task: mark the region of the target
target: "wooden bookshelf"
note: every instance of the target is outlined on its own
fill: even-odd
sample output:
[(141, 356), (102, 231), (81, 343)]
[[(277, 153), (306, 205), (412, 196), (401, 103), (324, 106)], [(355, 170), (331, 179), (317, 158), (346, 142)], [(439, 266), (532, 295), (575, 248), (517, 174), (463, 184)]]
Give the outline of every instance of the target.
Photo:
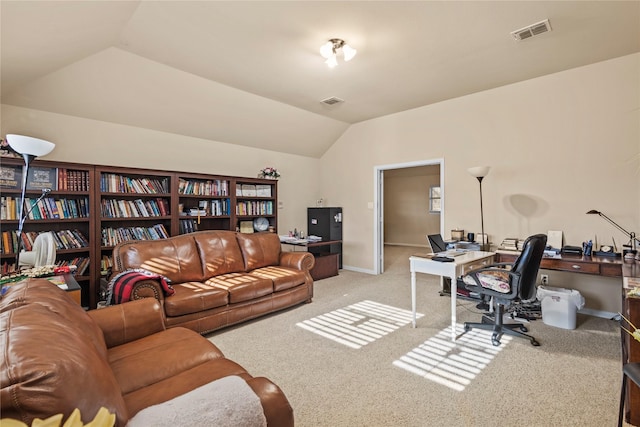
[[(264, 218), (259, 222), (264, 225), (266, 220), (270, 229), (277, 233), (277, 180), (249, 178), (110, 166), (77, 164), (36, 160), (32, 164), (33, 168), (42, 168), (38, 174), (42, 182), (32, 184), (38, 188), (55, 178), (54, 190), (47, 196), (48, 201), (36, 207), (25, 223), (24, 234), (34, 239), (37, 232), (53, 231), (65, 241), (83, 241), (82, 245), (65, 247), (57, 250), (57, 263), (63, 265), (74, 263), (82, 267), (83, 273), (75, 276), (82, 289), (82, 306), (94, 309), (99, 299), (100, 285), (110, 264), (113, 247), (120, 241), (135, 239), (156, 239), (196, 231), (215, 229), (224, 230), (240, 230), (241, 225), (252, 225), (255, 218)], [(16, 206), (20, 199), (20, 185), (0, 189), (3, 203), (10, 199), (14, 217), (2, 217), (2, 232), (15, 235), (18, 225)], [(14, 264), (15, 254), (2, 243), (1, 261), (5, 270)], [(1, 164), (21, 170), (24, 162), (21, 158), (3, 158)], [(34, 200), (42, 194), (41, 189), (26, 191), (26, 197)], [(59, 210), (57, 216), (51, 211), (55, 205)], [(7, 206), (3, 206), (3, 215), (7, 214)]]
[[(75, 264), (79, 267), (75, 278), (81, 288), (81, 304), (89, 308), (93, 302), (91, 296), (94, 289), (92, 277), (92, 261), (95, 256), (95, 229), (94, 225), (95, 217), (92, 211), (92, 188), (95, 170), (94, 166), (59, 162), (49, 162), (35, 160), (30, 169), (39, 169), (42, 173), (48, 168), (51, 172), (49, 182), (29, 183), (25, 192), (27, 209), (33, 205), (24, 225), (23, 234), (26, 239), (23, 246), (27, 251), (39, 232), (52, 231), (57, 244), (56, 257), (56, 264), (61, 265)], [(1, 217), (3, 238), (6, 234), (17, 235), (21, 184), (16, 188), (0, 188), (3, 204)], [(13, 241), (9, 248), (3, 243), (1, 257), (3, 274), (15, 268), (15, 250), (18, 241)], [(2, 166), (13, 166), (21, 168), (24, 164), (23, 158), (8, 158), (2, 157)], [(51, 192), (39, 203), (35, 204), (36, 199), (42, 195), (42, 188), (52, 188)], [(7, 203), (7, 199), (12, 199), (12, 203)]]

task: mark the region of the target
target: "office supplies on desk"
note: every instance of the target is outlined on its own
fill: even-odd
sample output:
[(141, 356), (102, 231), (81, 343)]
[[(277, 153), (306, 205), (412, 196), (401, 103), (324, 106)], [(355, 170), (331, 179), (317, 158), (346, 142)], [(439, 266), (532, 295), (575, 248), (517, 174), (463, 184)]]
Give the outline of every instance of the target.
[(440, 234), (435, 234), (433, 235), (427, 235), (427, 238), (434, 254), (434, 256), (439, 257), (453, 257), (461, 255), (466, 251), (457, 249), (448, 250), (447, 245)]
[(566, 245), (562, 248), (561, 253), (564, 254), (582, 255), (583, 251), (581, 247), (577, 246)]
[(433, 261), (444, 262), (453, 262), (454, 260), (454, 258), (446, 256), (435, 256), (431, 258)]

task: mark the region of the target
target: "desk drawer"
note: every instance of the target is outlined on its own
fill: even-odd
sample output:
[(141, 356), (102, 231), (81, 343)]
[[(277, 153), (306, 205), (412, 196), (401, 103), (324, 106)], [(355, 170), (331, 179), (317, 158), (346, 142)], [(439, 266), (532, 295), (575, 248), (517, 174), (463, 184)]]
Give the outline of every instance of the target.
[(490, 257), (482, 259), (466, 264), (465, 263), (462, 267), (462, 275), (464, 275), (472, 271), (477, 269), (494, 263), (494, 259), (493, 257)]
[(576, 261), (560, 260), (545, 258), (540, 268), (546, 269), (550, 269), (570, 272), (574, 272), (578, 273), (600, 275), (600, 265), (595, 263), (588, 263)]

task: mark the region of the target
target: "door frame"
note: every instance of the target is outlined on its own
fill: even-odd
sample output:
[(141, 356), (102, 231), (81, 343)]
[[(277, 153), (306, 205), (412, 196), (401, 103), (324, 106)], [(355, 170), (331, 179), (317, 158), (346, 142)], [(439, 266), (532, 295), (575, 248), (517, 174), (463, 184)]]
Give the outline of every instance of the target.
[(422, 166), (438, 165), (440, 170), (440, 181), (442, 205), (442, 210), (440, 214), (440, 234), (443, 234), (445, 205), (445, 196), (444, 169), (445, 165), (444, 158), (435, 158), (437, 159), (415, 161), (411, 162), (374, 166), (374, 264), (374, 270), (375, 274), (380, 274), (384, 272), (384, 171), (387, 170), (401, 169)]

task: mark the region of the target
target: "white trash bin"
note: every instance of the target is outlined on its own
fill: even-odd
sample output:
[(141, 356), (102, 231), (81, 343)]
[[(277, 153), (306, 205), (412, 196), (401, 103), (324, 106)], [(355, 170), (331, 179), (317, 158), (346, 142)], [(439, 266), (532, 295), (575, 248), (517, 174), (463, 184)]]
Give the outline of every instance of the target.
[(584, 297), (576, 290), (544, 286), (539, 286), (537, 290), (537, 298), (541, 303), (542, 318), (543, 322), (548, 325), (565, 329), (575, 329), (576, 325), (576, 316), (577, 310), (583, 308), (585, 303)]

